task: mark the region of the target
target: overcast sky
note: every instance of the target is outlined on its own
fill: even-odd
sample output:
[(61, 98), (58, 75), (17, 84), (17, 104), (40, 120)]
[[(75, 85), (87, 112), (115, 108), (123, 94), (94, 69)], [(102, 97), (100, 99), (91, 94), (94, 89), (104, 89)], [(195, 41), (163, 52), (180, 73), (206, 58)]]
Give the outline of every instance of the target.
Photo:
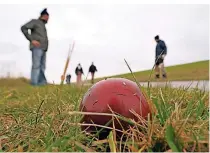
[(75, 49), (71, 58), (70, 64), (68, 69), (68, 73), (72, 73), (72, 81), (76, 80), (74, 71), (77, 64), (80, 62), (86, 74), (91, 63), (93, 60), (98, 69), (97, 77), (130, 72), (124, 62), (124, 58), (128, 61), (133, 71), (151, 69), (154, 63), (155, 48), (156, 44), (153, 37), (158, 34), (165, 41), (168, 48), (168, 54), (165, 61), (166, 66), (171, 65), (191, 62), (209, 59), (209, 5), (146, 5), (134, 4), (126, 5), (120, 4), (98, 5), (94, 4), (56, 5), (6, 5), (0, 4), (0, 11), (1, 25), (0, 32), (0, 75), (4, 75), (7, 70), (10, 70), (12, 75), (22, 75), (29, 78), (31, 69), (31, 53), (28, 48), (29, 44), (23, 35), (20, 30), (21, 25), (33, 18), (37, 18), (44, 7), (47, 7), (50, 15), (49, 23), (46, 26), (48, 31), (49, 41), (49, 49), (47, 53), (47, 63), (46, 76), (49, 82), (55, 81), (55, 83), (59, 83), (61, 74), (62, 74), (66, 60), (70, 44), (75, 40)]

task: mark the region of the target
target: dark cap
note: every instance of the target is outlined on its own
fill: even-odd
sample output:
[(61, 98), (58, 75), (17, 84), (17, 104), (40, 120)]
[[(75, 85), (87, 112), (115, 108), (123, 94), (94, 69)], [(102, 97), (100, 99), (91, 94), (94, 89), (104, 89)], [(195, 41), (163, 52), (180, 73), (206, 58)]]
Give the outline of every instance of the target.
[(41, 12), (41, 16), (44, 15), (49, 15), (48, 11), (47, 13), (47, 8), (46, 8)]
[(159, 40), (159, 35), (156, 35), (155, 38), (155, 40)]

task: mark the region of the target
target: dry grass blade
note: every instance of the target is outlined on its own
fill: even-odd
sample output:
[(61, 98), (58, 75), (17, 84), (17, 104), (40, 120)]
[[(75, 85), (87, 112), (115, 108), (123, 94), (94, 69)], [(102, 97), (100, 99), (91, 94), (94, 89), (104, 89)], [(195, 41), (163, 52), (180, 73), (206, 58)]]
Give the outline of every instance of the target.
[(140, 148), (138, 152), (142, 152), (146, 147), (146, 145), (144, 145), (141, 149)]
[(91, 115), (106, 116), (112, 116), (118, 118), (131, 124), (134, 125), (136, 124), (133, 120), (123, 117), (122, 116), (110, 113), (102, 113), (88, 112), (82, 112), (75, 111), (67, 113), (70, 115), (78, 115), (76, 114), (85, 115)]
[(82, 112), (76, 111), (72, 111), (67, 114), (72, 115), (78, 115), (76, 114), (83, 115), (93, 115), (106, 116), (117, 116), (117, 115), (109, 113), (102, 113), (88, 112)]
[[(124, 59), (124, 60), (132, 75), (132, 76), (134, 79), (138, 87), (141, 89), (141, 84), (140, 86), (139, 80), (138, 82), (134, 74), (133, 73), (133, 72), (130, 67), (127, 61)], [(141, 104), (142, 100), (142, 96), (140, 96), (140, 110), (141, 112), (140, 112), (142, 116), (142, 110)], [(142, 91), (143, 93), (143, 95), (145, 95), (144, 91)]]
[(147, 121), (141, 116), (133, 110), (130, 110), (131, 113), (138, 118), (138, 121), (142, 123), (141, 124), (137, 123), (134, 121), (132, 122), (134, 122), (136, 126), (143, 127), (141, 128), (147, 129)]
[(104, 140), (93, 141), (92, 144), (92, 146), (102, 145), (103, 144), (108, 143), (108, 139), (104, 139)]
[(137, 80), (134, 74), (133, 73), (133, 72), (130, 67), (127, 61), (124, 59), (125, 62), (130, 71), (132, 75), (132, 76), (139, 87), (140, 89), (141, 87), (141, 86), (139, 82)]
[(132, 151), (130, 152), (138, 152), (138, 151), (135, 147), (128, 144), (127, 143), (127, 147)]
[(39, 106), (36, 113), (37, 113), (35, 121), (35, 128), (38, 122), (39, 111), (40, 111), (42, 104), (43, 106), (44, 101), (43, 99)]
[(85, 146), (79, 142), (78, 143), (76, 140), (75, 145), (79, 147), (87, 152), (96, 152), (96, 151), (92, 149)]
[(189, 114), (186, 119), (185, 119), (183, 123), (179, 129), (177, 133), (177, 136), (180, 136), (182, 130), (185, 126), (191, 114)]
[[(113, 130), (113, 128), (111, 127), (104, 126), (96, 124), (91, 124), (77, 123), (69, 123), (70, 125), (81, 126), (91, 126), (103, 128)], [(115, 130), (119, 132), (124, 133), (122, 130), (116, 129)]]
[(112, 131), (110, 131), (108, 138), (109, 145), (111, 152), (116, 152), (116, 146), (114, 138), (114, 135)]
[(23, 152), (23, 147), (19, 145), (18, 148), (18, 152)]
[[(113, 144), (115, 147), (115, 151), (117, 151), (116, 145), (117, 147), (116, 138), (116, 132), (115, 123), (114, 116), (112, 116), (113, 130), (112, 131), (113, 139), (113, 143), (115, 144)], [(111, 108), (110, 107), (110, 109), (111, 109)]]
[(165, 152), (164, 153), (170, 152), (174, 152), (170, 149)]
[(191, 152), (195, 152), (194, 151), (196, 147), (196, 141), (195, 141), (192, 148)]
[[(129, 139), (129, 137), (126, 137), (125, 143), (123, 144), (125, 144), (123, 148), (122, 152), (126, 152), (126, 149), (127, 143)], [(132, 135), (131, 133), (130, 135)]]
[(58, 129), (59, 132), (62, 128), (64, 124), (67, 119), (66, 117), (62, 122)]
[[(120, 126), (121, 126), (121, 129), (124, 131), (124, 128), (123, 125), (121, 123), (118, 117), (115, 116), (112, 116), (112, 119), (114, 121), (114, 118), (116, 119)], [(115, 114), (114, 111), (111, 109), (111, 107), (108, 105), (108, 107), (112, 114)], [(113, 117), (115, 117), (113, 118)], [(114, 126), (114, 125), (113, 125)]]
[(148, 144), (151, 144), (152, 142), (152, 136), (154, 133), (154, 121), (156, 120), (152, 119), (151, 121), (149, 115), (148, 118), (148, 142), (147, 140)]
[(0, 150), (2, 150), (2, 139), (0, 137)]

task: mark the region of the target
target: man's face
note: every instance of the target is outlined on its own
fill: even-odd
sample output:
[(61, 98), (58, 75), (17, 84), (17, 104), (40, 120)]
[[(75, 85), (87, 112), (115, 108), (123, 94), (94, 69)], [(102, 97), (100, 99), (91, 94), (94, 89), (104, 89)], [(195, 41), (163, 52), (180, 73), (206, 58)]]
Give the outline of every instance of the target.
[(155, 40), (158, 44), (159, 39), (155, 39)]
[(42, 17), (43, 21), (44, 19), (46, 23), (47, 23), (49, 19), (49, 15), (43, 15)]

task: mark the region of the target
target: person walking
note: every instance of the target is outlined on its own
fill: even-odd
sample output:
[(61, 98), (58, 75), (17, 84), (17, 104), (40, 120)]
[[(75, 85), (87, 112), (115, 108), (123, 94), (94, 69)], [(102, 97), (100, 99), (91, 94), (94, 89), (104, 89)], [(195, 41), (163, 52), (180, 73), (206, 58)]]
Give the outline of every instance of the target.
[(69, 73), (66, 77), (66, 83), (69, 84), (70, 84), (71, 76)]
[(94, 83), (94, 76), (96, 71), (97, 73), (97, 69), (93, 62), (92, 62), (91, 66), (89, 68), (89, 73), (91, 73), (91, 81), (93, 85)]
[(167, 77), (164, 65), (164, 60), (167, 53), (167, 47), (164, 41), (162, 39), (161, 41), (158, 35), (156, 37), (155, 35), (155, 40), (157, 44), (156, 47), (155, 62), (156, 79), (160, 78), (160, 70), (162, 74), (163, 79), (164, 78), (168, 78)]
[(75, 70), (75, 72), (77, 76), (77, 85), (81, 85), (82, 79), (82, 74), (84, 74), (81, 64), (79, 63)]
[[(46, 28), (45, 24), (46, 25), (49, 19), (49, 13), (47, 12), (47, 8), (46, 8), (40, 13), (40, 17), (37, 19), (33, 19), (28, 22), (22, 26), (21, 25), (21, 30), (24, 35), (29, 42), (30, 43), (30, 47), (29, 47), (32, 52), (32, 60), (31, 79), (31, 84), (35, 86), (40, 85), (46, 85), (47, 83), (46, 76), (45, 78), (46, 59), (46, 53), (48, 49), (48, 37)], [(28, 30), (30, 30), (30, 35), (28, 31)]]

